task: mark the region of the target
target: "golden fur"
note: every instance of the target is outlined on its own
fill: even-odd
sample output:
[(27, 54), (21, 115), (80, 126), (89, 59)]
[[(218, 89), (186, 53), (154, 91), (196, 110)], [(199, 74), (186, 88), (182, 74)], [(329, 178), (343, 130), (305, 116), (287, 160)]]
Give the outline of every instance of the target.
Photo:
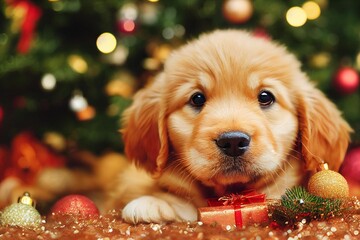
[[(307, 174), (316, 171), (323, 162), (329, 163), (330, 169), (338, 170), (341, 164), (348, 145), (350, 128), (334, 105), (318, 90), (308, 80), (307, 76), (301, 71), (299, 62), (281, 46), (269, 41), (253, 37), (248, 33), (236, 30), (220, 30), (204, 35), (173, 52), (167, 60), (163, 71), (152, 84), (138, 92), (131, 107), (124, 114), (122, 130), (127, 157), (134, 162), (137, 168), (131, 165), (120, 174), (117, 185), (112, 193), (110, 207), (123, 207), (123, 218), (129, 222), (156, 222), (197, 220), (196, 208), (204, 205), (207, 197), (220, 196), (230, 191), (238, 191), (251, 188), (265, 193), (270, 197), (278, 197), (288, 188), (305, 182)], [(235, 157), (226, 156), (215, 144), (221, 134), (230, 131), (244, 132), (251, 137), (250, 145), (243, 155)], [(269, 107), (260, 107), (258, 97), (259, 93), (264, 90), (271, 92), (276, 99)], [(199, 109), (191, 104), (191, 96), (197, 92), (204, 94), (206, 98), (205, 104)]]

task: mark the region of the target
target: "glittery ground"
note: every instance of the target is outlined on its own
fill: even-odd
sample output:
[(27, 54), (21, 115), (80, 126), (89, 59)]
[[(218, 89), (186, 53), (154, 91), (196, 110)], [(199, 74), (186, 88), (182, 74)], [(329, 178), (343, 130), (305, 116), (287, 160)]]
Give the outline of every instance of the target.
[(162, 239), (190, 239), (204, 239), (215, 240), (238, 239), (287, 239), (289, 240), (298, 239), (360, 239), (360, 215), (348, 215), (341, 218), (335, 218), (325, 221), (313, 221), (309, 223), (303, 222), (298, 224), (295, 228), (285, 228), (281, 229), (268, 226), (250, 226), (240, 229), (233, 229), (230, 227), (224, 229), (218, 225), (214, 224), (210, 225), (205, 225), (200, 222), (190, 223), (154, 224), (140, 224), (135, 226), (125, 223), (114, 213), (91, 219), (78, 219), (67, 216), (53, 216), (49, 218), (44, 218), (39, 228), (35, 229), (24, 229), (16, 227), (0, 227), (0, 239), (60, 239), (74, 240), (77, 239), (110, 240), (153, 239), (161, 240)]

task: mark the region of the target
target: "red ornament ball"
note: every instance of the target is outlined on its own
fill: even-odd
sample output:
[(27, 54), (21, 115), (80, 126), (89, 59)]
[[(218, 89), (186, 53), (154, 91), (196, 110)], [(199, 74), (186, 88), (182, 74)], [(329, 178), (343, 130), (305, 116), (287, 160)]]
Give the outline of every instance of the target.
[(92, 200), (91, 200), (87, 197), (82, 195), (72, 194), (74, 195), (69, 195), (62, 198), (57, 201), (53, 206), (51, 210), (51, 214), (56, 214), (71, 215), (79, 217), (99, 216), (99, 211), (97, 207)]
[(352, 182), (359, 183), (360, 185), (360, 147), (356, 147), (356, 148), (351, 149), (346, 155), (343, 163), (341, 167), (340, 172), (347, 180)]
[(354, 69), (350, 67), (341, 67), (337, 72), (335, 76), (335, 88), (336, 86), (339, 90), (339, 91), (345, 94), (350, 94), (354, 92), (358, 89), (360, 81), (358, 72)]
[(270, 42), (271, 38), (267, 31), (263, 28), (256, 28), (253, 32), (253, 34), (254, 36), (265, 40), (269, 40)]

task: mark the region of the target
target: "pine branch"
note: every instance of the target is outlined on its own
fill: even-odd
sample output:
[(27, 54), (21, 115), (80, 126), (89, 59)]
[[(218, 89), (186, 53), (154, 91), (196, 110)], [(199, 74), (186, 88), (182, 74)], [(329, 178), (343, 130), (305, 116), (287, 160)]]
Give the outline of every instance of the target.
[(281, 225), (291, 225), (304, 219), (311, 220), (315, 219), (319, 220), (323, 220), (333, 216), (337, 216), (343, 209), (342, 205), (343, 201), (340, 199), (327, 199), (316, 196), (309, 193), (302, 187), (295, 187), (291, 189), (287, 189), (284, 195), (282, 196), (280, 205), (273, 207), (273, 212), (272, 216), (274, 221)]

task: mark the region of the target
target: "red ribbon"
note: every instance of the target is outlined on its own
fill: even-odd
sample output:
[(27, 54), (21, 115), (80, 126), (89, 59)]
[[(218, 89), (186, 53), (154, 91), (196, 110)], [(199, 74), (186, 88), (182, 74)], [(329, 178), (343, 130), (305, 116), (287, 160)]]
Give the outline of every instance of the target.
[(24, 54), (28, 52), (33, 36), (37, 21), (38, 21), (42, 13), (40, 8), (28, 0), (7, 0), (8, 4), (15, 8), (19, 7), (24, 9), (25, 13), (21, 26), (21, 34), (17, 47), (17, 51), (20, 53)]
[(234, 205), (234, 211), (235, 225), (238, 227), (242, 227), (243, 225), (241, 206), (242, 205)]

